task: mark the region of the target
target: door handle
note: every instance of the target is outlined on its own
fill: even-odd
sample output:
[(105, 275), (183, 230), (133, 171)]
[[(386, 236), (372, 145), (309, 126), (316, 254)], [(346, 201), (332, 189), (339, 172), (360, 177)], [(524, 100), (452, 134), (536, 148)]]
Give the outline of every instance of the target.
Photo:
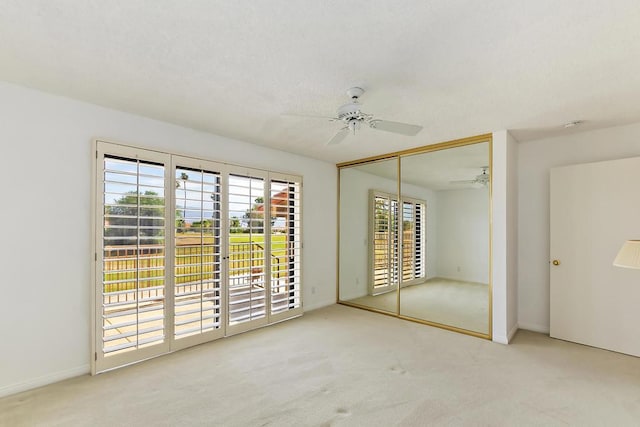
[(555, 258), (552, 262), (553, 265), (556, 266), (560, 265), (560, 261), (556, 259)]

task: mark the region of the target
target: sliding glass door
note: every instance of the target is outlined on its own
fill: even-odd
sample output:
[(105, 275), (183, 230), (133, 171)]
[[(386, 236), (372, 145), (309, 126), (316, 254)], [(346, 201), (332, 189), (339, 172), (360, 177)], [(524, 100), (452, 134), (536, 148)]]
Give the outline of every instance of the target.
[(301, 261), (301, 177), (233, 166), (98, 141), (96, 145), (95, 290), (93, 357), (92, 372), (99, 372), (296, 316), (302, 314)]
[(228, 221), (229, 225), (228, 242), (228, 260), (229, 272), (227, 281), (228, 289), (228, 333), (233, 334), (266, 324), (267, 291), (267, 276), (266, 248), (268, 243), (265, 239), (265, 187), (266, 177), (256, 172), (243, 174), (233, 172), (229, 176)]
[(270, 220), (270, 254), (269, 258), (270, 270), (270, 314), (272, 321), (285, 318), (296, 312), (301, 312), (302, 305), (301, 296), (301, 254), (302, 250), (301, 229), (301, 183), (298, 177), (272, 174), (270, 182), (270, 195), (269, 199), (271, 207)]
[(166, 338), (168, 306), (166, 298), (169, 270), (166, 265), (168, 225), (166, 214), (170, 198), (166, 197), (167, 181), (167, 172), (170, 168), (170, 156), (151, 152), (141, 157), (134, 149), (120, 148), (116, 154), (105, 153), (99, 145), (98, 154), (100, 164), (98, 181), (100, 185), (97, 235), (96, 262), (96, 279), (98, 288), (96, 294), (96, 340), (94, 360), (103, 370), (128, 363), (132, 358), (147, 358), (169, 351), (169, 343)]
[(217, 338), (224, 334), (224, 294), (222, 285), (223, 269), (222, 259), (223, 247), (221, 239), (222, 223), (222, 173), (220, 165), (213, 163), (175, 157), (174, 162), (175, 201), (174, 256), (174, 290), (173, 294), (175, 347), (184, 347)]
[(301, 295), (301, 183), (300, 178), (272, 173), (268, 175), (257, 171), (243, 172), (235, 169), (229, 174), (228, 183), (228, 263), (229, 267), (228, 284), (228, 335), (240, 332), (289, 317), (302, 312)]

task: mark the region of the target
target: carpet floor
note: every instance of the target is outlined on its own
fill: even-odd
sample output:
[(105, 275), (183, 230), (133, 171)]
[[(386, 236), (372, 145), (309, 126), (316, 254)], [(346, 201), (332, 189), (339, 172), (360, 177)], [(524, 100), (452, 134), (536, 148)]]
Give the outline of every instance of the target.
[(495, 426), (638, 425), (640, 421), (640, 359), (549, 338), (542, 334), (520, 331), (511, 345), (505, 346), (485, 340), (344, 306), (335, 305), (307, 313), (303, 317), (273, 326), (202, 345), (93, 377), (86, 375), (0, 399), (0, 426), (190, 426), (357, 426), (490, 425)]

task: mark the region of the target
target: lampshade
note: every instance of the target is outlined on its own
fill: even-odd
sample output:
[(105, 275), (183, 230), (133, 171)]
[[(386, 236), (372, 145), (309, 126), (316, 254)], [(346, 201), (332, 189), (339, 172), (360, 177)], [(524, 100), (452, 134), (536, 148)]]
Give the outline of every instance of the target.
[(613, 263), (614, 266), (628, 268), (636, 269), (640, 269), (640, 240), (629, 240), (624, 243), (622, 247), (618, 253)]

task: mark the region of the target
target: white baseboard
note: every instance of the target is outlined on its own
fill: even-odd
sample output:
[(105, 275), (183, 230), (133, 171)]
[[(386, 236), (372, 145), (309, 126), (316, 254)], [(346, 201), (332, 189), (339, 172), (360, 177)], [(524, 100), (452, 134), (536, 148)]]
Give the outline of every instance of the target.
[(504, 335), (494, 335), (492, 339), (492, 341), (498, 343), (507, 345), (512, 339), (515, 334), (518, 330), (520, 325), (516, 324), (511, 328), (511, 329), (506, 336)]
[(90, 373), (90, 365), (86, 364), (63, 371), (56, 372), (31, 379), (18, 383), (0, 386), (0, 397), (7, 396), (50, 384), (70, 378)]
[(508, 344), (508, 339), (506, 336), (502, 335), (493, 335), (492, 340), (494, 342), (501, 344)]
[(507, 341), (510, 342), (511, 342), (514, 336), (518, 330), (519, 329), (519, 325), (517, 322), (508, 333)]
[(336, 300), (331, 300), (329, 301), (323, 301), (310, 305), (303, 304), (303, 308), (304, 312), (307, 312), (321, 308), (336, 304)]
[(523, 322), (519, 322), (519, 328), (525, 330), (536, 332), (540, 333), (549, 334), (550, 331), (549, 326), (545, 326), (541, 325)]

